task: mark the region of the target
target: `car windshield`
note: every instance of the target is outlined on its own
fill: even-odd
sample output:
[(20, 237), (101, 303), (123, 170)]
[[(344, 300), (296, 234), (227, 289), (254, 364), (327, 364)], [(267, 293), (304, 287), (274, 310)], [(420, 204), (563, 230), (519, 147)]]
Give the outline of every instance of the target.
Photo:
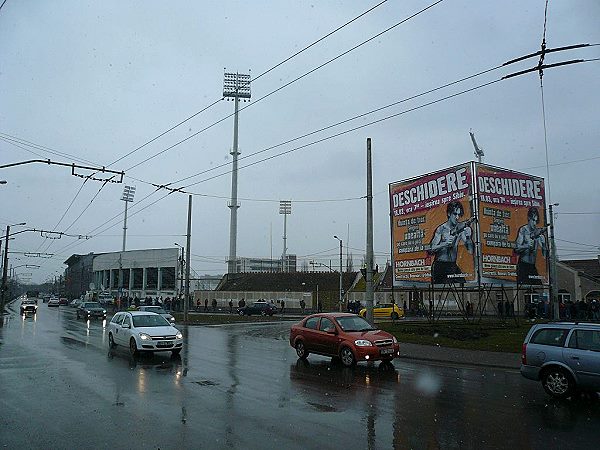
[(84, 308), (99, 308), (102, 306), (99, 303), (95, 302), (88, 302), (84, 304)]
[(344, 317), (338, 317), (335, 319), (342, 329), (342, 330), (347, 332), (362, 331), (369, 331), (375, 329), (364, 319), (358, 316), (346, 316)]
[(150, 314), (148, 315), (137, 315), (133, 316), (133, 323), (135, 327), (152, 327), (167, 326), (171, 326), (163, 317), (159, 315)]
[(23, 299), (22, 304), (35, 304), (35, 301), (33, 300), (24, 300)]
[(166, 312), (163, 308), (156, 306), (158, 307), (144, 307), (143, 310), (146, 311), (153, 312), (159, 314), (166, 314)]

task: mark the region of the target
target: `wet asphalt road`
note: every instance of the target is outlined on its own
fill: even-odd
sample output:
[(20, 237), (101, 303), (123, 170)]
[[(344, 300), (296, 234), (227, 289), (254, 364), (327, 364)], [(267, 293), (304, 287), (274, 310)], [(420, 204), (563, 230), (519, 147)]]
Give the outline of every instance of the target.
[(600, 400), (583, 398), (560, 402), (548, 399), (540, 385), (524, 379), (515, 371), (448, 367), (395, 360), (393, 367), (361, 364), (351, 370), (332, 364), (329, 358), (310, 355), (308, 363), (299, 362), (287, 340), (290, 321), (271, 324), (242, 324), (214, 327), (182, 327), (187, 344), (179, 358), (174, 359), (168, 354), (131, 359), (124, 348), (109, 353), (106, 329), (101, 321), (79, 321), (70, 307), (50, 308), (40, 302), (38, 315), (24, 319), (13, 313), (0, 330), (0, 448), (33, 448), (56, 449), (95, 448), (141, 449), (222, 448), (245, 449), (369, 449), (411, 448), (420, 449), (508, 448), (513, 449), (596, 448), (600, 423)]

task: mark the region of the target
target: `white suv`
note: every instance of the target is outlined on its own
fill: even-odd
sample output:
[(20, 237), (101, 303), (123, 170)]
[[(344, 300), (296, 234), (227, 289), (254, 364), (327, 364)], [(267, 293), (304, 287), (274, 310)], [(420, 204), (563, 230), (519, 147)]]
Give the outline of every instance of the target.
[(134, 311), (117, 312), (110, 321), (108, 333), (109, 345), (112, 348), (119, 345), (128, 347), (132, 355), (136, 355), (140, 352), (170, 351), (174, 355), (180, 354), (183, 345), (183, 337), (181, 332), (170, 324), (165, 318), (158, 314), (152, 312)]

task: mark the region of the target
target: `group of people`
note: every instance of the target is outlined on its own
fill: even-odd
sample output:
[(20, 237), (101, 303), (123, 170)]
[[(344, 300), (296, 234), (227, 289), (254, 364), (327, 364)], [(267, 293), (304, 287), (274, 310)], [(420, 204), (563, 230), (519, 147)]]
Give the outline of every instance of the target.
[(600, 321), (600, 302), (595, 299), (587, 302), (581, 299), (575, 302), (569, 300), (559, 303), (559, 315), (561, 319), (574, 320), (583, 320)]

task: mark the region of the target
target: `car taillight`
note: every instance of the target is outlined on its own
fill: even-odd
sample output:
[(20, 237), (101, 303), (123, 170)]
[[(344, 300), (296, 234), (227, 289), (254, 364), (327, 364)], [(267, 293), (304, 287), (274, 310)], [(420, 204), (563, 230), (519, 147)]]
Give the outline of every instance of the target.
[(522, 352), (521, 361), (523, 365), (526, 365), (527, 363), (526, 352), (527, 348), (527, 344), (525, 343), (523, 343), (522, 346)]

